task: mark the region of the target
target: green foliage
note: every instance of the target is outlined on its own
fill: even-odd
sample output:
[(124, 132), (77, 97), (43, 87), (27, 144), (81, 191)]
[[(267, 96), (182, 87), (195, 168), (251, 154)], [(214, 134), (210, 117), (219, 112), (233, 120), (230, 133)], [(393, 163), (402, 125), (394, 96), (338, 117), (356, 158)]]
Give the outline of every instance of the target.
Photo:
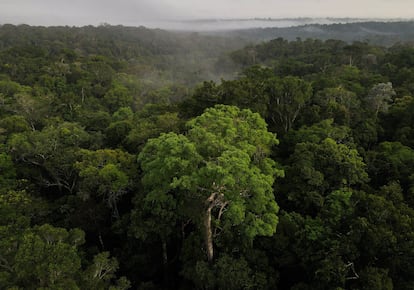
[(302, 109), (311, 97), (312, 89), (310, 84), (297, 77), (293, 77), (289, 76), (281, 79), (279, 82), (275, 82), (272, 87), (269, 88), (270, 102), (270, 118), (274, 124), (279, 126), (284, 132), (288, 132), (292, 127)]
[(369, 159), (369, 172), (373, 179), (374, 184), (378, 186), (383, 185), (393, 180), (401, 182), (404, 189), (406, 190), (409, 182), (408, 179), (414, 167), (414, 150), (407, 146), (402, 145), (400, 142), (383, 142), (378, 145), (378, 148), (369, 153), (368, 157)]
[[(272, 28), (214, 35), (185, 33), (106, 25), (95, 27), (40, 27), (1, 25), (0, 33), (0, 288), (15, 289), (246, 289), (414, 289), (414, 152), (414, 68), (414, 48), (408, 42), (382, 48), (367, 42), (348, 43), (340, 40), (297, 39), (292, 42), (281, 38), (240, 49), (246, 39), (225, 38), (230, 34), (256, 39), (275, 32)], [(302, 35), (349, 38), (349, 28), (358, 31), (359, 39), (369, 31), (384, 31), (384, 35), (376, 34), (374, 41), (384, 43), (400, 35), (412, 35), (408, 23), (360, 23), (344, 25), (301, 27)], [(296, 28), (276, 29), (282, 36), (298, 33)]]
[(78, 171), (81, 179), (79, 183), (79, 194), (82, 199), (97, 198), (102, 199), (112, 211), (112, 213), (115, 217), (119, 217), (118, 207), (118, 203), (122, 196), (126, 194), (130, 185), (131, 179), (134, 175), (135, 168), (132, 156), (121, 150), (116, 150), (105, 149), (96, 151), (80, 150), (80, 161), (76, 162), (75, 167)]
[[(312, 92), (312, 87), (310, 83), (296, 76), (289, 76), (281, 78), (275, 76), (273, 72), (269, 69), (256, 66), (246, 70), (243, 75), (239, 80), (231, 81), (223, 81), (219, 87), (212, 82), (204, 82), (202, 87), (197, 88), (191, 100), (184, 102), (184, 111), (185, 115), (198, 114), (203, 110), (216, 104), (236, 105), (242, 108), (247, 108), (259, 113), (267, 120), (272, 129), (282, 132), (287, 132), (292, 128), (303, 108), (310, 99)], [(189, 107), (192, 112), (188, 112)]]
[(28, 179), (33, 179), (40, 187), (52, 187), (56, 188), (61, 192), (65, 191), (71, 193), (75, 190), (76, 184), (76, 179), (73, 166), (77, 158), (77, 153), (81, 147), (87, 147), (90, 141), (89, 136), (77, 123), (63, 123), (46, 127), (41, 131), (34, 131), (19, 133), (12, 135), (7, 144), (11, 155), (15, 161), (21, 164), (25, 164), (29, 170), (21, 172)]
[(414, 99), (410, 96), (403, 96), (405, 97), (396, 98), (390, 108), (388, 114), (382, 117), (381, 124), (384, 129), (385, 139), (391, 141), (399, 141), (404, 145), (413, 147), (414, 143), (412, 142), (414, 134), (414, 119), (411, 113), (414, 107)]
[(318, 92), (318, 94), (314, 97), (314, 101), (315, 105), (320, 109), (319, 118), (326, 119), (330, 118), (334, 119), (337, 124), (350, 126), (351, 122), (355, 122), (355, 117), (357, 116), (358, 110), (360, 106), (360, 102), (357, 98), (355, 93), (347, 90), (340, 86), (336, 88), (327, 88)]
[(369, 267), (362, 273), (361, 274), (361, 279), (367, 282), (366, 283), (363, 287), (359, 288), (361, 289), (373, 289), (390, 290), (394, 289), (392, 281), (388, 276), (387, 270), (379, 268)]
[(379, 112), (384, 112), (388, 111), (389, 103), (392, 102), (394, 97), (395, 97), (396, 93), (393, 89), (392, 85), (389, 81), (388, 83), (380, 83), (374, 86), (369, 92), (367, 97), (365, 101), (368, 108), (375, 113), (375, 116), (377, 116)]
[(345, 187), (349, 187), (362, 184), (368, 181), (368, 175), (365, 169), (366, 166), (356, 150), (350, 148), (344, 144), (340, 144), (330, 138), (326, 138), (317, 143), (305, 142), (296, 144), (295, 149), (288, 162), (290, 164), (286, 171), (286, 175), (290, 177), (294, 182), (288, 182), (286, 187), (282, 185), (282, 190), (288, 193), (288, 203), (293, 202), (298, 208), (310, 214), (322, 207), (325, 202), (326, 195), (331, 192)]
[(81, 260), (78, 251), (76, 247), (84, 243), (84, 233), (80, 230), (74, 230), (68, 231), (45, 224), (34, 228), (21, 229), (8, 236), (8, 239), (1, 238), (0, 242), (2, 246), (8, 245), (7, 251), (3, 251), (2, 260), (2, 278), (7, 280), (2, 281), (2, 285), (17, 286), (32, 289), (36, 289), (40, 287), (47, 288), (56, 288), (79, 289), (77, 282), (78, 276), (81, 266)]
[(137, 153), (141, 149), (148, 139), (158, 137), (161, 133), (172, 132), (179, 132), (183, 122), (175, 111), (167, 106), (154, 104), (152, 105), (147, 105), (140, 111), (136, 113), (132, 122), (132, 129), (129, 131), (127, 137), (123, 139), (122, 143), (129, 152)]
[(105, 94), (103, 98), (104, 104), (106, 105), (110, 112), (114, 112), (120, 108), (130, 106), (132, 102), (132, 98), (127, 88), (119, 84), (115, 83)]
[(284, 137), (284, 141), (281, 145), (282, 150), (284, 156), (287, 156), (293, 153), (296, 144), (305, 142), (312, 143), (319, 143), (327, 138), (334, 140), (338, 143), (344, 144), (352, 148), (354, 145), (353, 139), (351, 136), (351, 128), (344, 126), (339, 126), (335, 124), (333, 119), (327, 119), (320, 122), (313, 124), (310, 126), (303, 126), (296, 130), (292, 130), (287, 133)]
[(216, 263), (212, 266), (203, 261), (198, 262), (194, 270), (193, 275), (197, 276), (195, 283), (198, 288), (211, 289), (251, 289), (258, 288), (262, 289), (267, 285), (260, 284), (260, 280), (256, 278), (252, 270), (244, 258), (236, 259), (226, 255), (223, 255), (217, 259)]
[[(255, 236), (270, 236), (274, 234), (278, 220), (277, 215), (278, 207), (274, 200), (272, 185), (276, 174), (283, 174), (267, 156), (271, 147), (278, 142), (275, 136), (267, 131), (265, 123), (258, 114), (228, 106), (217, 106), (207, 110), (200, 116), (188, 122), (188, 132), (186, 136), (173, 133), (163, 134), (158, 139), (150, 139), (138, 157), (144, 174), (142, 182), (147, 193), (143, 198), (137, 197), (136, 209), (133, 213), (132, 229), (136, 237), (144, 237), (151, 232), (165, 238), (173, 232), (175, 224), (179, 221), (189, 220), (198, 230), (197, 234), (204, 238), (208, 261), (212, 261), (214, 247), (225, 249), (226, 240), (247, 245), (251, 244)], [(151, 216), (143, 226), (137, 217)], [(241, 284), (235, 284), (236, 289)]]
[[(80, 268), (81, 262), (75, 248), (69, 243), (67, 243), (70, 233), (63, 229), (54, 228), (48, 225), (44, 225), (38, 228), (35, 228), (33, 233), (24, 234), (22, 238), (15, 257), (15, 270), (17, 275), (16, 279), (24, 285), (31, 286), (38, 283), (40, 287), (62, 287), (66, 284), (69, 288), (76, 289), (74, 278)], [(82, 236), (77, 237), (71, 237), (70, 240), (83, 240)]]
[(133, 112), (131, 108), (129, 107), (120, 107), (116, 112), (115, 111), (113, 115), (113, 119), (116, 123), (116, 121), (122, 121), (129, 120), (133, 118)]
[(110, 282), (115, 276), (115, 272), (119, 269), (118, 262), (115, 258), (110, 258), (109, 252), (103, 252), (94, 256), (93, 262), (86, 270), (83, 275), (84, 282), (83, 287), (90, 289), (100, 289), (121, 290), (125, 290), (130, 288), (130, 283), (125, 277), (121, 277), (116, 283), (115, 285), (111, 285)]
[(325, 200), (325, 203), (321, 213), (326, 223), (328, 223), (333, 227), (339, 226), (342, 220), (350, 217), (353, 212), (351, 201), (352, 191), (343, 189), (339, 189), (329, 194)]
[(14, 167), (14, 165), (11, 158), (8, 154), (4, 153), (0, 153), (0, 194), (8, 189), (14, 188), (15, 184), (16, 176), (16, 171)]
[(23, 116), (15, 115), (11, 116), (9, 116), (4, 118), (0, 120), (0, 128), (1, 128), (5, 130), (5, 134), (11, 135), (15, 133), (20, 133), (31, 130), (28, 123)]

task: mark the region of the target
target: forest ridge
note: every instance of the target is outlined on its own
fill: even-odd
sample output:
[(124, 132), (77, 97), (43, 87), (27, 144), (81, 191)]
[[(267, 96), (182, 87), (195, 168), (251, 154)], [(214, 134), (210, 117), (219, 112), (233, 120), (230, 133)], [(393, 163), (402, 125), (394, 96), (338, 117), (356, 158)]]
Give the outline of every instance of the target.
[[(404, 22), (399, 28), (404, 38), (397, 40), (385, 33), (370, 40), (299, 38), (292, 40), (276, 36), (265, 43), (248, 36), (252, 31), (210, 34), (166, 31), (107, 25), (96, 27), (41, 27), (2, 25), (0, 31), (0, 288), (5, 289), (312, 289), (414, 289), (414, 45)], [(342, 26), (323, 26), (334, 31), (354, 25)], [(394, 22), (387, 29), (396, 30)]]

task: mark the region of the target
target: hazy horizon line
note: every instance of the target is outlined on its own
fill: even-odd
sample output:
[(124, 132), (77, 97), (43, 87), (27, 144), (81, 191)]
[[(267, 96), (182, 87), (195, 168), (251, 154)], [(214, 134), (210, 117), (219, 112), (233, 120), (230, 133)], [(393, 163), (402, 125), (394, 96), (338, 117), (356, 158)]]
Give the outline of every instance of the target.
[[(96, 27), (105, 26), (144, 27), (150, 29), (175, 30), (197, 31), (216, 30), (224, 30), (264, 28), (283, 28), (310, 25), (326, 25), (371, 22), (407, 22), (414, 21), (414, 18), (398, 17), (340, 17), (314, 17), (301, 16), (297, 17), (285, 17), (275, 18), (271, 17), (227, 18), (218, 17), (206, 18), (171, 19), (145, 20), (140, 23), (112, 23), (105, 21), (99, 23), (79, 24), (56, 24), (48, 25), (40, 24), (0, 22), (0, 26), (7, 25), (14, 25), (16, 26), (23, 25), (39, 27), (78, 27), (78, 28), (90, 26)], [(236, 22), (247, 23), (261, 22), (266, 23), (282, 24), (279, 26), (275, 25), (271, 26), (250, 26), (240, 27), (224, 26), (220, 27), (219, 24), (225, 24), (238, 23)], [(198, 27), (188, 27), (189, 24), (198, 24)], [(166, 26), (168, 24), (178, 24), (174, 27)], [(320, 22), (311, 22), (316, 20), (320, 20)], [(329, 21), (324, 23), (323, 20)]]

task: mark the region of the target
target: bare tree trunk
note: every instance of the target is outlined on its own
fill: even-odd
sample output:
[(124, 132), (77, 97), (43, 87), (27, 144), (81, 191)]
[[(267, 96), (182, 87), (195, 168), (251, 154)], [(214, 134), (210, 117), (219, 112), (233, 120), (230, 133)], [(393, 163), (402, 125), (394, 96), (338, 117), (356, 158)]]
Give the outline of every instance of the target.
[(222, 186), (218, 186), (213, 182), (213, 187), (214, 191), (210, 195), (205, 201), (206, 210), (204, 220), (205, 239), (205, 243), (207, 254), (207, 258), (208, 262), (212, 262), (214, 258), (213, 230), (212, 223), (212, 209), (220, 205), (221, 209), (219, 214), (221, 218), (224, 208), (228, 203), (223, 200), (225, 196), (221, 193), (225, 188)]
[(210, 205), (207, 209), (206, 214), (204, 221), (205, 233), (205, 238), (207, 254), (207, 258), (208, 262), (211, 262), (213, 260), (214, 256), (213, 236), (212, 232), (211, 219), (211, 212), (212, 208)]
[(100, 244), (102, 248), (103, 251), (105, 248), (101, 233), (100, 231), (98, 236)]

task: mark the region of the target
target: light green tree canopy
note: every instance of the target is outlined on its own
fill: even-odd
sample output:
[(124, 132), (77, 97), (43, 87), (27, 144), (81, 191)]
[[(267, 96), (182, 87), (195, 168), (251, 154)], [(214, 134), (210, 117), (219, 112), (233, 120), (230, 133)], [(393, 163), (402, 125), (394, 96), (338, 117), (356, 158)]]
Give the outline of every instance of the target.
[(251, 241), (258, 235), (271, 236), (276, 231), (278, 206), (275, 201), (272, 188), (275, 175), (282, 175), (282, 171), (277, 169), (274, 161), (267, 157), (272, 146), (278, 143), (274, 135), (268, 132), (264, 121), (258, 114), (231, 106), (218, 105), (205, 111), (202, 115), (187, 123), (189, 129), (186, 135), (171, 133), (162, 135), (158, 138), (149, 140), (138, 158), (144, 173), (142, 182), (147, 193), (141, 208), (150, 212), (151, 216), (161, 222), (157, 228), (161, 232), (175, 223), (172, 219), (180, 215), (190, 219), (204, 235), (208, 260), (213, 260), (213, 238), (223, 232), (227, 234), (236, 233), (246, 240)]

